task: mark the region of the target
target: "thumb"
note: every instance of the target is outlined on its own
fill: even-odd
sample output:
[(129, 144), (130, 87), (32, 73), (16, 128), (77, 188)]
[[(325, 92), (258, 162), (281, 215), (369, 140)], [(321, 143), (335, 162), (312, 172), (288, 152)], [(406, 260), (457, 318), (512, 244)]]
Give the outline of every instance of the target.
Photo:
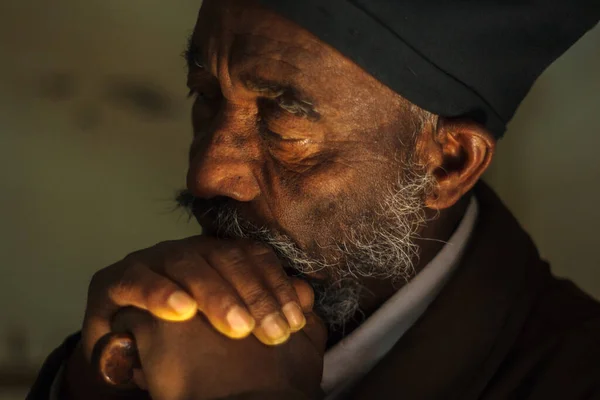
[(299, 278), (291, 278), (291, 282), (295, 290), (297, 295), (300, 302), (300, 306), (305, 313), (312, 311), (314, 304), (314, 291), (310, 284), (304, 280)]
[(119, 310), (115, 315), (111, 323), (111, 331), (95, 343), (92, 356), (93, 361), (104, 381), (113, 387), (127, 389), (134, 384), (140, 388), (146, 390), (146, 381), (141, 366), (138, 346), (148, 342), (148, 334), (154, 321), (151, 315), (147, 312), (131, 307), (126, 307)]

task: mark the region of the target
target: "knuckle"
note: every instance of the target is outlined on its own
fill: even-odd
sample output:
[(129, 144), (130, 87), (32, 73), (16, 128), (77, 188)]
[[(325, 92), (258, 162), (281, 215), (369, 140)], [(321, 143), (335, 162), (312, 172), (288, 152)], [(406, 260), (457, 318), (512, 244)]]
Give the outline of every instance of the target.
[(96, 291), (99, 287), (103, 286), (103, 284), (106, 280), (107, 271), (106, 268), (105, 268), (95, 272), (92, 276), (90, 282), (88, 286), (88, 293), (91, 293)]
[(152, 248), (151, 246), (150, 248), (138, 250), (132, 252), (128, 254), (123, 258), (123, 262), (128, 263), (133, 263), (137, 262), (142, 259), (145, 254), (149, 252)]
[(209, 289), (203, 294), (206, 299), (206, 301), (212, 311), (219, 312), (225, 312), (230, 309), (233, 305), (238, 303), (238, 301), (234, 295), (225, 290), (213, 289)]
[(128, 254), (123, 258), (123, 262), (128, 263), (133, 262), (139, 258), (142, 253), (142, 250), (138, 250)]
[(177, 242), (178, 241), (172, 240), (165, 240), (155, 244), (153, 247), (156, 250), (164, 250), (172, 248)]
[(247, 257), (243, 250), (236, 246), (231, 246), (222, 249), (219, 253), (219, 258), (230, 265), (238, 265), (242, 264), (246, 261)]
[(178, 244), (170, 246), (163, 251), (163, 270), (166, 272), (175, 274), (183, 272), (187, 272), (197, 266), (200, 256), (194, 249), (177, 243)]
[(120, 274), (115, 276), (106, 283), (106, 291), (107, 297), (117, 304), (123, 303), (131, 294), (134, 288), (141, 285), (139, 278), (145, 273), (147, 272), (147, 268), (142, 264), (138, 262), (130, 262), (125, 266), (123, 267)]
[(92, 277), (88, 286), (88, 293), (89, 297), (94, 296), (102, 295), (106, 294), (107, 289), (114, 285), (116, 281), (120, 280), (121, 275), (123, 274), (124, 266), (122, 262), (120, 262), (99, 270), (94, 273)]
[(177, 258), (171, 259), (163, 266), (163, 270), (165, 275), (175, 280), (183, 281), (188, 282), (194, 278), (194, 265), (190, 259), (183, 257), (179, 257)]
[(139, 262), (135, 261), (136, 262), (129, 262), (123, 270), (121, 276), (116, 280), (125, 286), (133, 286), (137, 282), (139, 282), (140, 278), (144, 276), (144, 274), (148, 273), (148, 268), (143, 264)]
[(107, 287), (106, 292), (106, 296), (113, 302), (122, 305), (131, 292), (131, 287), (126, 283), (122, 281), (118, 281)]
[(271, 285), (273, 291), (281, 295), (286, 295), (287, 297), (292, 296), (292, 295), (294, 291), (293, 287), (289, 281), (283, 277), (276, 279)]
[(151, 283), (151, 284), (140, 287), (141, 298), (147, 303), (148, 307), (161, 306), (167, 301), (169, 296), (174, 292), (172, 283), (168, 280), (159, 278)]
[(181, 245), (178, 241), (174, 240), (165, 240), (157, 243), (146, 249), (131, 254), (136, 255), (141, 259), (150, 259), (163, 262), (173, 257), (175, 257), (181, 253)]
[(267, 268), (272, 271), (273, 270), (278, 270), (282, 274), (284, 273), (282, 268), (282, 264), (280, 260), (272, 249), (264, 246), (260, 244), (261, 248), (257, 249), (250, 250), (250, 252), (257, 265), (264, 269)]
[(255, 256), (264, 257), (269, 257), (274, 256), (274, 253), (272, 249), (266, 245), (262, 243), (258, 242), (247, 242), (246, 245), (249, 253)]
[(248, 307), (253, 309), (260, 310), (265, 310), (273, 306), (273, 301), (270, 293), (263, 288), (259, 287), (254, 287), (247, 290), (243, 297), (244, 300)]

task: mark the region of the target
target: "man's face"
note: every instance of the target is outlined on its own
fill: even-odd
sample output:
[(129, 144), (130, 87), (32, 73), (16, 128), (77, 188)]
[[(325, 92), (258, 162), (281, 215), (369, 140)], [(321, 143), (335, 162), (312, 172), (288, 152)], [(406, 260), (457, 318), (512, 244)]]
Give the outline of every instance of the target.
[[(188, 51), (188, 87), (197, 96), (192, 110), (194, 137), (190, 152), (188, 178), (188, 202), (206, 232), (219, 235), (251, 237), (272, 245), (290, 269), (311, 274), (325, 284), (329, 303), (348, 303), (348, 296), (357, 298), (360, 276), (395, 278), (408, 276), (416, 250), (412, 240), (422, 219), (423, 195), (430, 182), (415, 164), (417, 135), (420, 128), (409, 111), (408, 103), (343, 56), (304, 30), (281, 18), (246, 1), (228, 0), (205, 0)], [(353, 310), (340, 311), (340, 304), (333, 314), (349, 313)]]

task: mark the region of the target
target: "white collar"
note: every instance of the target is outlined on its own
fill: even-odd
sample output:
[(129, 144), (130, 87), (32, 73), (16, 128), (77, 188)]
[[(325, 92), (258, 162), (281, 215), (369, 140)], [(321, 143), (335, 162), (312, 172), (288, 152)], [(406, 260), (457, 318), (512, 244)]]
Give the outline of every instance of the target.
[(478, 202), (473, 196), (464, 216), (457, 228), (448, 241), (440, 251), (415, 277), (402, 287), (359, 327), (325, 353), (322, 386), (328, 400), (340, 398), (348, 389), (374, 367), (423, 313), (435, 298), (457, 266), (469, 240), (478, 215)]

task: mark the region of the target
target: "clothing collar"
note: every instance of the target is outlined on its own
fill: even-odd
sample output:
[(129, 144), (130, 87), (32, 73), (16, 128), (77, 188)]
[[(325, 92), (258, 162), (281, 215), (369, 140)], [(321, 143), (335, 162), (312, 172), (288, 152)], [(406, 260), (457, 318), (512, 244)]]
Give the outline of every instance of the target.
[(369, 371), (394, 345), (422, 314), (444, 285), (457, 265), (466, 247), (477, 219), (478, 211), (477, 200), (473, 196), (465, 213), (457, 228), (440, 251), (416, 276), (403, 286), (357, 329), (326, 352), (324, 359), (324, 372), (321, 386), (327, 395), (328, 400), (339, 398), (345, 390)]
[(356, 387), (352, 394), (353, 399), (371, 399), (375, 391), (378, 398), (435, 399), (477, 399), (508, 352), (522, 328), (540, 290), (549, 275), (546, 264), (542, 263), (530, 238), (493, 192), (484, 183), (479, 183), (474, 190), (480, 206), (479, 217), (459, 267), (423, 315)]

